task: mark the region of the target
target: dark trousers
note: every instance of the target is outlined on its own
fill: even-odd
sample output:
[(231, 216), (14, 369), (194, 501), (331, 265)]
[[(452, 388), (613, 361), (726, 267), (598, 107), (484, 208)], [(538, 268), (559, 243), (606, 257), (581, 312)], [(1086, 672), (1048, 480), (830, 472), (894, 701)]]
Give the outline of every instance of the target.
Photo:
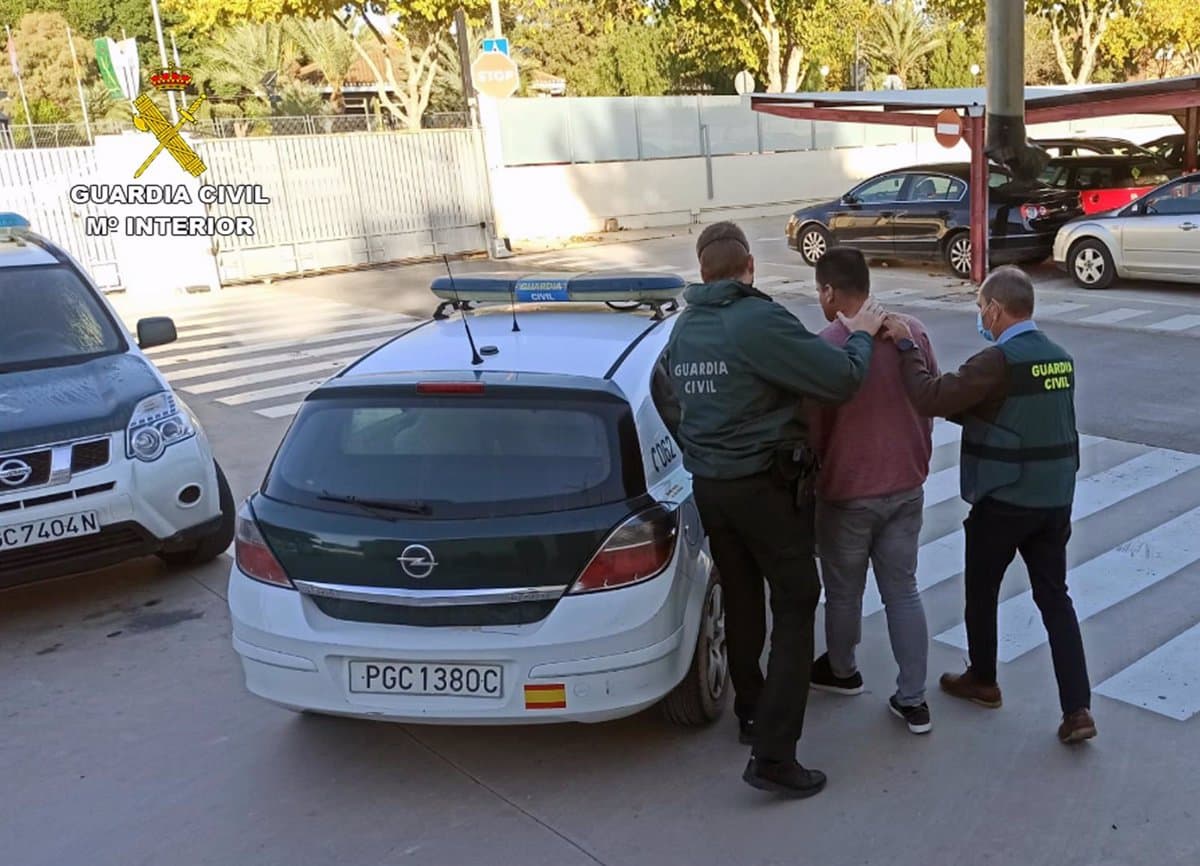
[(985, 684), (996, 683), (998, 594), (1004, 574), (1018, 552), (1028, 568), (1033, 596), (1048, 635), (1063, 714), (1090, 707), (1090, 686), (1078, 620), (1066, 584), (1066, 546), (1071, 534), (1071, 508), (1038, 509), (1015, 506), (986, 498), (974, 506), (964, 524), (966, 537), (965, 616), (971, 668)]
[[(797, 507), (794, 493), (770, 473), (729, 481), (694, 479), (695, 498), (723, 586), (726, 615), (727, 646), (738, 717), (754, 719), (755, 739), (753, 755), (771, 760), (794, 761), (796, 745), (802, 732), (808, 696), (814, 644), (814, 618), (821, 591), (814, 555), (814, 507)], [(764, 576), (770, 587), (772, 622), (771, 645), (766, 677), (761, 672), (760, 659), (766, 636)]]

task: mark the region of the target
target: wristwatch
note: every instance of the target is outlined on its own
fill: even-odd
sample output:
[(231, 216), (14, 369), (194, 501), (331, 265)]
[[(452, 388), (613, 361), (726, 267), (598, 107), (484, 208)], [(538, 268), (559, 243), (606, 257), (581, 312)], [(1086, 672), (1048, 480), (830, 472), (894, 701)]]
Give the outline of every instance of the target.
[(901, 352), (906, 352), (916, 348), (915, 343), (910, 338), (902, 338), (896, 342), (897, 349)]

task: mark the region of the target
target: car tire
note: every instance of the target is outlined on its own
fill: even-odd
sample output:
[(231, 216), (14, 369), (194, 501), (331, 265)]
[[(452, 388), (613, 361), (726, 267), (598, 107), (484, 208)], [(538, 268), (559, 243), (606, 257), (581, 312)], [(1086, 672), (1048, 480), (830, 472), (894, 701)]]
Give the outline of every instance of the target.
[(811, 224), (802, 229), (797, 240), (797, 248), (806, 264), (813, 266), (823, 257), (830, 247), (830, 234), (824, 227), (816, 224)]
[(173, 567), (201, 565), (215, 559), (225, 551), (233, 541), (236, 527), (236, 505), (229, 485), (221, 467), (214, 460), (217, 482), (221, 521), (216, 530), (190, 547), (180, 550), (158, 552), (159, 558), (168, 565)]
[(721, 716), (728, 696), (729, 688), (729, 669), (725, 637), (725, 620), (722, 589), (719, 576), (714, 566), (711, 572), (705, 595), (699, 631), (691, 663), (684, 679), (664, 698), (662, 706), (665, 717), (679, 726), (694, 727), (710, 724)]
[(1073, 278), (1078, 285), (1086, 289), (1104, 289), (1110, 287), (1116, 276), (1115, 266), (1112, 257), (1104, 243), (1096, 239), (1085, 239), (1073, 244), (1067, 258), (1068, 267)]
[(965, 279), (969, 279), (971, 275), (971, 242), (969, 233), (965, 231), (959, 231), (950, 235), (944, 243), (943, 254), (945, 264), (955, 276)]

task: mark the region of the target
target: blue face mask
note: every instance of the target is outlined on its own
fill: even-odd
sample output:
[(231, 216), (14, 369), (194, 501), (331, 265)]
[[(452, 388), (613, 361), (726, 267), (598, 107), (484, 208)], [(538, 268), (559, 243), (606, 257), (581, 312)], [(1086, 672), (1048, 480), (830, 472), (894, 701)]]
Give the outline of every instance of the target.
[(982, 311), (977, 312), (977, 329), (980, 335), (989, 343), (995, 342), (995, 337), (984, 325), (982, 317)]

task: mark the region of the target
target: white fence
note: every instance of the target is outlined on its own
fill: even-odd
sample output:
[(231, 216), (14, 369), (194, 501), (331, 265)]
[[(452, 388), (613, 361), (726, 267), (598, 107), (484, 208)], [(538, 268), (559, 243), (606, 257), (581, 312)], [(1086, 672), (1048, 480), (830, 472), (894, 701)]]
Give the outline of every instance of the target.
[[(222, 283), (447, 254), (483, 251), (488, 247), (485, 228), (490, 210), (482, 150), (477, 129), (362, 135), (279, 136), (243, 139), (193, 140), (193, 146), (209, 168), (199, 179), (206, 184), (257, 184), (271, 201), (269, 207), (234, 204), (195, 205), (195, 211), (174, 211), (216, 217), (250, 214), (254, 220), (254, 236), (213, 237), (212, 249)], [(67, 194), (73, 184), (132, 183), (132, 176), (115, 176), (112, 164), (99, 164), (96, 147), (0, 150), (0, 211), (13, 210), (26, 216), (37, 230), (72, 252), (104, 288), (126, 287), (140, 253), (120, 237), (86, 235), (86, 217), (112, 215), (116, 211), (105, 206), (72, 204)], [(146, 215), (166, 214), (164, 207), (144, 206)], [(136, 137), (131, 135), (116, 138), (122, 143)], [(177, 173), (164, 155), (163, 165)], [(139, 182), (152, 182), (150, 173)]]
[[(775, 153), (918, 144), (927, 133), (913, 128), (795, 120), (751, 111), (748, 97), (699, 95), (672, 97), (587, 97), (548, 99), (513, 99), (501, 101), (499, 107), (504, 166), (515, 166), (636, 161), (658, 159)], [(1043, 136), (1104, 135), (1129, 136), (1139, 143), (1154, 137), (1155, 129), (1170, 120), (1152, 115), (1101, 118), (1043, 125), (1031, 130)]]
[[(266, 138), (197, 141), (194, 146), (209, 167), (202, 180), (212, 184), (259, 184), (271, 201), (271, 207), (254, 207), (255, 235), (215, 238), (218, 266), (223, 283), (271, 275), (288, 274), (487, 249), (485, 226), (488, 216), (487, 186), (478, 134), (474, 129), (433, 132), (381, 134), (369, 136), (278, 136)], [(235, 216), (247, 212), (244, 204), (209, 205), (209, 216)]]

